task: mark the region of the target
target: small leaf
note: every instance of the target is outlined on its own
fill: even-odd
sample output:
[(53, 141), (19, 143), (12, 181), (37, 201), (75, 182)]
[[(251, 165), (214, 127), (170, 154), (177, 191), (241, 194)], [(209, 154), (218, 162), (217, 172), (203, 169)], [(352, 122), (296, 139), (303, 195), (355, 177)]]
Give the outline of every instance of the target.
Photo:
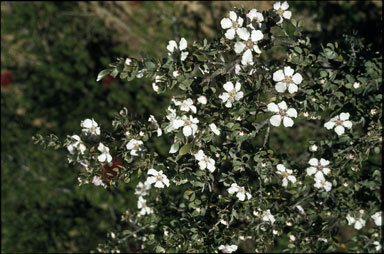
[(110, 74), (111, 70), (107, 69), (106, 70), (102, 70), (98, 75), (96, 80), (97, 82), (99, 81), (106, 76)]

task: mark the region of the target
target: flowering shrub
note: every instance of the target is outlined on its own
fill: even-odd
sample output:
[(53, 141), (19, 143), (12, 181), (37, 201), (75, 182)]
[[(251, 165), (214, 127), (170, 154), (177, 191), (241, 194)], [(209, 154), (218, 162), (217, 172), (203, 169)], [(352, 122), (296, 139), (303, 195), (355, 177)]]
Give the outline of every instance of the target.
[[(138, 197), (137, 210), (129, 210), (122, 216), (123, 230), (110, 233), (110, 240), (98, 248), (98, 252), (121, 252), (131, 243), (139, 244), (143, 251), (170, 252), (219, 252), (229, 253), (239, 250), (265, 252), (278, 244), (278, 239), (286, 238), (290, 241), (283, 251), (290, 252), (376, 251), (380, 249), (381, 226), (380, 195), (381, 175), (380, 168), (382, 99), (381, 56), (356, 38), (347, 37), (344, 43), (327, 43), (320, 52), (313, 51), (309, 37), (302, 34), (303, 22), (294, 19), (287, 2), (276, 2), (272, 9), (264, 11), (235, 9), (221, 19), (222, 35), (212, 41), (190, 43), (185, 40), (170, 40), (162, 59), (128, 59), (120, 58), (107, 69), (100, 72), (96, 80), (101, 80), (108, 75), (129, 81), (144, 77), (151, 79), (154, 92), (160, 94), (172, 89), (174, 95), (166, 112), (161, 118), (151, 115), (147, 121), (136, 119), (124, 108), (114, 118), (111, 130), (97, 124), (95, 118), (81, 121), (82, 133), (60, 142), (54, 135), (47, 139), (40, 136), (34, 137), (36, 143), (55, 148), (67, 147), (69, 161), (83, 166), (79, 178), (80, 185), (92, 183), (105, 188), (115, 188), (118, 184), (137, 183), (134, 193)], [(168, 156), (161, 156), (150, 144), (155, 138), (166, 134), (170, 141)], [(287, 135), (298, 144), (287, 149), (281, 141)], [(307, 129), (312, 131), (312, 141), (304, 140), (300, 133)], [(346, 238), (342, 234), (353, 226), (355, 231)], [(101, 167), (112, 169), (107, 178)]]

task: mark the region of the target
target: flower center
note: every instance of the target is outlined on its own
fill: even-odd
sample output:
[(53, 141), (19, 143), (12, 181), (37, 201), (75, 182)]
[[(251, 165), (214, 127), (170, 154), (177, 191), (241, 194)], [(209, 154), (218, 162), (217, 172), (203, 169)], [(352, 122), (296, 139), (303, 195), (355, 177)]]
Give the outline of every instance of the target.
[(206, 156), (203, 158), (204, 162), (209, 163), (209, 157)]
[(231, 90), (229, 93), (230, 97), (235, 97), (236, 95), (236, 90)]
[(322, 171), (323, 170), (323, 166), (322, 165), (318, 165), (317, 168), (318, 171)]
[(134, 149), (137, 150), (139, 149), (139, 144), (137, 143), (134, 144)]
[(336, 120), (335, 124), (338, 125), (342, 125), (343, 123), (343, 121), (339, 119), (337, 120)]
[(286, 114), (286, 110), (282, 109), (281, 110), (280, 108), (279, 113), (283, 118)]
[(245, 44), (246, 44), (246, 46), (248, 49), (252, 49), (254, 45), (253, 41), (251, 40), (247, 40)]
[(292, 77), (286, 76), (285, 77), (284, 81), (287, 85), (288, 84), (292, 83)]
[(232, 22), (232, 27), (236, 29), (240, 27), (240, 25), (235, 21)]
[(159, 175), (156, 177), (156, 180), (160, 182), (163, 180), (163, 176)]
[(287, 172), (283, 172), (282, 176), (285, 178), (289, 177), (288, 176), (288, 173)]
[(280, 7), (277, 11), (277, 14), (281, 16), (284, 12), (284, 9), (283, 11)]
[(184, 122), (185, 126), (188, 126), (192, 124), (192, 123), (190, 119), (186, 119)]

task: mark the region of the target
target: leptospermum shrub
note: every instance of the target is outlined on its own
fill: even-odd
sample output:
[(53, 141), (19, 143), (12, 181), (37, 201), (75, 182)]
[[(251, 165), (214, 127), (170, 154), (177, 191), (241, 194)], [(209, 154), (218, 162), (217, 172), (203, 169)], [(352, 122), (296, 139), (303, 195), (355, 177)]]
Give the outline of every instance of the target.
[[(137, 183), (136, 188), (126, 195), (137, 195), (137, 210), (127, 210), (121, 217), (123, 229), (109, 234), (109, 240), (97, 248), (99, 252), (125, 252), (133, 243), (144, 251), (169, 252), (218, 252), (229, 253), (237, 251), (265, 252), (278, 245), (278, 239), (287, 239), (288, 243), (283, 248), (283, 252), (319, 252), (348, 251), (375, 252), (381, 249), (381, 161), (382, 73), (382, 55), (374, 51), (359, 38), (347, 36), (343, 42), (325, 43), (321, 52), (312, 52), (310, 38), (302, 35), (303, 22), (293, 19), (287, 2), (276, 2), (272, 9), (263, 11), (235, 9), (221, 19), (222, 34), (214, 41), (188, 42), (183, 38), (169, 41), (162, 59), (151, 59), (144, 55), (142, 59), (120, 58), (107, 69), (100, 72), (98, 80), (108, 75), (130, 81), (136, 78), (143, 78), (143, 85), (152, 86), (155, 93), (161, 94), (172, 89), (174, 96), (163, 116), (149, 116), (144, 119), (135, 118), (124, 107), (112, 122), (112, 126), (100, 126), (91, 116), (80, 123), (79, 133), (70, 136), (62, 143), (52, 134), (47, 140), (40, 136), (34, 138), (36, 143), (55, 148), (67, 147), (69, 162), (79, 166), (79, 185), (92, 184), (105, 188), (113, 188), (120, 184)], [(160, 136), (166, 136), (170, 142), (168, 156), (159, 155), (150, 143)], [(144, 78), (153, 80), (149, 84)]]

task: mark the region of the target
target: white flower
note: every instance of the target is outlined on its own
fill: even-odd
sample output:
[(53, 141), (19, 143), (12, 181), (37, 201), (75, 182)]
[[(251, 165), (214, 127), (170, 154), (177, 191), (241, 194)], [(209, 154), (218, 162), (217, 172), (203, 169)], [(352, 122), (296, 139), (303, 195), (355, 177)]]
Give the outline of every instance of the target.
[(356, 90), (357, 89), (360, 87), (360, 83), (358, 82), (354, 82), (353, 86)]
[(296, 207), (300, 212), (301, 213), (304, 215), (305, 215), (305, 212), (302, 206), (298, 205)]
[(197, 100), (198, 102), (205, 105), (206, 103), (207, 105), (207, 98), (206, 97), (202, 95), (203, 96), (200, 96)]
[(226, 38), (231, 40), (235, 38), (235, 34), (238, 34), (239, 36), (247, 31), (247, 29), (242, 27), (244, 21), (241, 17), (237, 17), (237, 15), (234, 11), (230, 11), (229, 14), (229, 18), (223, 18), (221, 21), (221, 27), (224, 29), (228, 29), (225, 34), (225, 36)]
[(382, 219), (381, 215), (382, 217), (382, 212), (380, 211), (378, 212), (377, 212), (373, 215), (371, 217), (374, 221), (377, 226), (381, 226), (382, 224)]
[(185, 115), (183, 115), (181, 119), (183, 122), (183, 132), (184, 136), (189, 137), (187, 136), (195, 135), (195, 132), (196, 134), (198, 128), (197, 123), (199, 123), (199, 120), (191, 115), (188, 117)]
[(156, 184), (154, 186), (158, 188), (164, 188), (164, 186), (169, 186), (169, 181), (167, 177), (163, 172), (162, 170), (158, 171), (157, 171), (154, 169), (149, 169), (148, 174), (148, 175), (152, 175), (151, 176), (147, 178), (146, 183), (150, 185), (154, 183)]
[(230, 188), (228, 188), (228, 193), (231, 194), (237, 193), (236, 196), (240, 201), (244, 201), (246, 197), (248, 199), (249, 199), (253, 196), (248, 192), (246, 192), (244, 187), (238, 186), (237, 183), (232, 183)]
[(181, 56), (180, 57), (181, 61), (184, 61), (188, 55), (190, 53), (186, 51), (182, 51), (185, 50), (187, 47), (187, 42), (185, 38), (181, 38), (180, 42), (178, 47), (176, 41), (172, 40), (170, 40), (168, 45), (167, 48), (170, 53), (167, 53), (170, 55), (176, 51), (174, 50), (178, 50), (181, 52)]
[(199, 165), (200, 169), (205, 170), (203, 169), (207, 169), (211, 172), (214, 172), (215, 170), (215, 161), (211, 158), (207, 156), (206, 156), (202, 150), (200, 150), (195, 154), (194, 155), (195, 159), (199, 161)]
[(226, 102), (225, 106), (228, 108), (230, 108), (232, 107), (232, 103), (236, 100), (238, 101), (239, 100), (243, 97), (243, 93), (244, 92), (240, 91), (241, 87), (241, 84), (238, 82), (237, 81), (235, 87), (232, 82), (226, 82), (223, 86), (226, 92), (222, 93), (219, 97), (223, 102)]
[(82, 131), (83, 132), (86, 134), (91, 133), (89, 134), (100, 135), (100, 127), (98, 127), (98, 124), (93, 120), (95, 119), (85, 119), (83, 122), (82, 120), (80, 126), (83, 128)]
[(165, 117), (170, 121), (169, 125), (165, 128), (165, 132), (167, 133), (177, 129), (183, 126), (184, 125), (184, 121), (180, 119), (181, 118), (176, 115), (176, 110), (171, 108), (172, 107), (168, 107), (168, 111), (171, 112)]
[(335, 126), (335, 132), (339, 135), (345, 134), (344, 133), (346, 128), (350, 129), (352, 126), (352, 122), (348, 120), (350, 116), (350, 114), (348, 113), (342, 113), (338, 116), (336, 116), (330, 119), (330, 121), (326, 122), (324, 125), (324, 127), (328, 129), (333, 129)]
[(312, 166), (310, 167), (308, 167), (307, 170), (307, 175), (310, 176), (314, 174), (315, 174), (316, 179), (319, 175), (323, 175), (323, 174), (327, 175), (329, 174), (331, 170), (327, 167), (330, 163), (329, 161), (322, 158), (321, 158), (319, 163), (319, 160), (316, 158), (311, 158), (308, 163)]
[(92, 183), (96, 186), (101, 186), (99, 185), (104, 186), (106, 185), (102, 182), (102, 181), (100, 177), (96, 176), (94, 176), (92, 180)]
[(112, 157), (109, 153), (109, 148), (105, 146), (101, 143), (99, 143), (98, 149), (101, 153), (102, 154), (98, 156), (98, 161), (101, 162), (108, 162), (108, 163), (112, 161)]
[(86, 152), (86, 147), (78, 135), (74, 135), (70, 137), (75, 140), (74, 142), (67, 146), (67, 148), (70, 153), (70, 154), (74, 154), (75, 150), (79, 150), (81, 154), (84, 154), (85, 150)]
[(326, 190), (325, 191), (329, 192), (330, 191), (332, 187), (332, 183), (328, 181), (326, 181), (323, 175), (324, 174), (319, 174), (315, 176), (315, 182), (314, 187), (318, 188), (318, 189), (322, 188)]
[(292, 119), (289, 117), (293, 117), (296, 118), (297, 116), (297, 111), (293, 108), (289, 108), (289, 110), (285, 101), (282, 101), (276, 105), (275, 103), (271, 103), (267, 105), (268, 111), (271, 112), (278, 113), (277, 115), (273, 115), (270, 119), (270, 123), (274, 126), (280, 126), (281, 121), (283, 118), (283, 125), (286, 127), (292, 127), (294, 123)]
[(143, 196), (147, 195), (149, 190), (150, 190), (151, 186), (148, 182), (143, 182), (145, 183), (139, 182), (135, 189), (135, 195), (142, 196)]
[(139, 196), (138, 203), (138, 208), (141, 209), (139, 213), (142, 215), (149, 214), (151, 214), (151, 208), (146, 205), (146, 200), (141, 196)]
[(282, 186), (285, 187), (287, 187), (288, 183), (288, 180), (295, 184), (296, 180), (296, 177), (292, 175), (293, 171), (290, 169), (286, 169), (284, 165), (282, 164), (278, 164), (277, 167), (277, 174), (279, 174), (283, 176), (283, 182)]
[(132, 62), (133, 61), (129, 58), (126, 58), (125, 63), (125, 65), (130, 66)]
[(291, 67), (287, 66), (288, 67), (284, 67), (284, 69), (279, 70), (273, 73), (273, 80), (278, 83), (275, 86), (276, 91), (280, 93), (284, 93), (288, 87), (288, 92), (292, 94), (298, 91), (298, 87), (297, 85), (301, 83), (303, 78), (302, 78), (301, 74), (298, 73), (294, 74), (294, 70)]
[(268, 210), (264, 211), (262, 215), (262, 220), (265, 221), (269, 221), (273, 224), (275, 220), (274, 216), (271, 213), (269, 208)]
[[(261, 27), (261, 22), (265, 21), (264, 20), (264, 18), (262, 14), (263, 13), (258, 12), (257, 9), (251, 9), (247, 15), (245, 16), (250, 19), (250, 22), (256, 21), (254, 22), (258, 23), (259, 27)], [(257, 29), (255, 28), (254, 28), (252, 24), (249, 24), (248, 26), (253, 29)]]
[(375, 247), (376, 251), (380, 251), (381, 247), (381, 243), (380, 245), (379, 241), (375, 241), (374, 240), (373, 245), (377, 246)]
[(150, 115), (149, 119), (148, 120), (148, 121), (153, 123), (157, 128), (157, 136), (161, 136), (162, 135), (162, 131), (160, 127), (159, 126), (158, 122), (157, 121), (153, 115)]
[(126, 146), (127, 150), (131, 150), (130, 154), (133, 156), (139, 156), (139, 151), (140, 153), (143, 149), (143, 141), (134, 139), (131, 139), (127, 144)]
[(291, 242), (294, 242), (296, 239), (296, 237), (292, 235), (289, 236)]
[(172, 75), (174, 76), (172, 77), (176, 77), (175, 78), (179, 76), (180, 75), (179, 71), (175, 70), (177, 71), (173, 71)]
[(137, 74), (136, 73), (136, 78), (142, 78), (144, 75), (144, 68), (143, 70), (139, 70)]
[(283, 18), (288, 19), (290, 19), (292, 14), (291, 11), (286, 10), (289, 8), (289, 3), (288, 5), (287, 1), (286, 1), (281, 4), (280, 2), (276, 2), (273, 6), (273, 7), (276, 12), (280, 17), (280, 20), (276, 23), (279, 24), (283, 22)]
[(220, 250), (224, 253), (231, 253), (236, 251), (238, 247), (237, 245), (221, 245), (217, 248)]
[(348, 225), (353, 225), (354, 223), (354, 228), (358, 230), (365, 226), (366, 221), (359, 217), (351, 217), (348, 213), (346, 218), (348, 222)]
[(217, 135), (220, 135), (220, 131), (214, 123), (210, 123), (212, 124), (209, 124), (209, 126), (213, 133)]
[(173, 100), (174, 104), (177, 106), (179, 106), (181, 111), (189, 112), (187, 111), (191, 110), (193, 113), (197, 113), (196, 106), (193, 105), (193, 100), (190, 98), (187, 99), (181, 102), (176, 100)]
[(257, 44), (257, 42), (263, 38), (263, 33), (259, 30), (252, 30), (252, 32), (246, 31), (240, 38), (244, 41), (239, 41), (234, 45), (234, 49), (237, 54), (239, 54), (244, 51), (241, 62), (244, 65), (251, 64), (252, 66), (253, 62), (253, 58), (252, 51), (253, 51), (258, 54), (262, 53), (261, 52)]
[(318, 146), (316, 144), (312, 144), (314, 145), (310, 146), (310, 151), (314, 152), (318, 150)]
[(156, 92), (160, 91), (159, 90), (159, 86), (154, 82), (153, 81), (152, 86), (153, 90)]

